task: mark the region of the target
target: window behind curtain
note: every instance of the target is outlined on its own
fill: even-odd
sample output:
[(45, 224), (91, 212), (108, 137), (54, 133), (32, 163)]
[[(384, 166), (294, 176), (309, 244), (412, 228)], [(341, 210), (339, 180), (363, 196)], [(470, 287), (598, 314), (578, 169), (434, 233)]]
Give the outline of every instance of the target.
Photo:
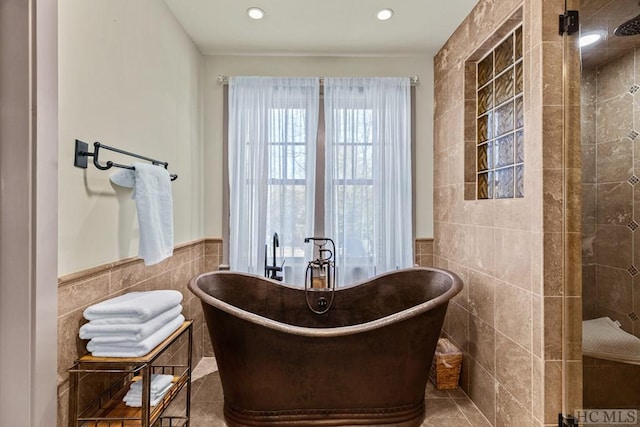
[(411, 130), (411, 94), (409, 78), (326, 78), (324, 88), (326, 166), (325, 171), (325, 232), (336, 241), (337, 255), (338, 285), (346, 285), (387, 271), (413, 266), (413, 206)]
[[(315, 165), (314, 156), (307, 153), (315, 153), (319, 102), (319, 82), (317, 78), (253, 77), (232, 77), (229, 86), (229, 119), (228, 124), (230, 211), (229, 261), (231, 269), (260, 275), (264, 274), (265, 254), (268, 264), (272, 263), (272, 235), (278, 233), (280, 246), (277, 251), (279, 265), (286, 256), (290, 267), (292, 257), (309, 258), (310, 254), (306, 256), (303, 238), (313, 234), (314, 191), (315, 185)], [(287, 278), (302, 284), (299, 275)]]
[[(309, 237), (306, 196), (308, 191), (314, 192), (313, 188), (307, 188), (308, 175), (307, 127), (307, 110), (299, 108), (274, 108), (269, 110), (268, 122), (269, 130), (268, 207), (266, 214), (267, 230), (270, 236), (278, 232), (280, 246), (277, 250), (280, 264), (284, 259), (287, 274), (285, 278), (287, 282), (301, 284), (304, 279), (305, 237)], [(268, 254), (270, 265), (272, 253), (270, 250)]]
[(335, 220), (338, 230), (344, 230), (341, 244), (338, 249), (338, 255), (350, 257), (354, 262), (363, 261), (368, 265), (368, 257), (373, 256), (373, 240), (374, 230), (373, 223), (374, 219), (373, 204), (374, 200), (373, 187), (373, 110), (364, 108), (338, 108), (331, 112), (336, 128), (336, 139), (333, 144), (334, 175), (331, 179), (335, 194), (335, 199), (341, 201), (336, 205)]
[[(284, 261), (285, 282), (294, 285), (303, 285), (307, 262), (317, 255), (312, 253), (313, 245), (304, 243), (305, 236), (331, 237), (336, 243), (336, 261), (339, 285), (345, 285), (391, 269), (407, 267), (413, 264), (411, 135), (412, 131), (409, 80), (384, 78), (380, 82), (376, 79), (325, 79), (325, 99), (321, 106), (319, 84), (313, 100), (305, 85), (305, 96), (301, 92), (263, 87), (258, 97), (249, 87), (245, 94), (250, 100), (252, 118), (229, 115), (229, 129), (237, 126), (234, 121), (245, 121), (248, 135), (258, 135), (264, 143), (241, 143), (246, 161), (245, 173), (254, 178), (264, 164), (263, 186), (255, 185), (256, 180), (235, 181), (245, 183), (253, 198), (246, 196), (236, 205), (231, 201), (231, 255), (234, 247), (251, 255), (253, 267), (243, 270), (230, 262), (232, 269), (263, 275), (266, 242), (269, 246), (266, 252), (268, 264), (272, 263), (271, 241), (274, 232), (279, 235), (278, 266)], [(244, 220), (233, 222), (234, 208)], [(255, 111), (257, 99), (264, 105)], [(265, 158), (257, 161), (265, 147)], [(230, 175), (233, 168), (230, 148)], [(256, 209), (264, 198), (264, 208)], [(229, 145), (234, 142), (229, 131)], [(245, 208), (253, 213), (249, 215), (243, 212)], [(233, 96), (230, 89), (230, 108)], [(318, 123), (318, 117), (327, 121)], [(339, 80), (337, 87), (331, 83)]]

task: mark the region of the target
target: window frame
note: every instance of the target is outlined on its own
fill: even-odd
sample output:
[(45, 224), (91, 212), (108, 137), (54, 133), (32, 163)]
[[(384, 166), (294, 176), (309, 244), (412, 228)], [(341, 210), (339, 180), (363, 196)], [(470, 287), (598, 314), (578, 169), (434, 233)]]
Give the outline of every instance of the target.
[[(522, 6), (514, 11), (512, 15), (474, 52), (465, 60), (464, 79), (464, 118), (465, 122), (464, 133), (464, 201), (491, 200), (495, 201), (506, 200), (522, 200), (528, 198), (524, 186), (524, 179), (526, 160), (523, 155), (523, 161), (514, 162), (514, 181), (516, 180), (515, 173), (516, 162), (522, 169), (523, 188), (522, 197), (494, 198), (478, 198), (478, 151), (477, 122), (478, 116), (477, 111), (478, 96), (477, 75), (477, 66), (489, 53), (494, 51), (502, 42), (520, 28), (522, 33), (522, 57), (521, 61), (523, 74), (529, 65), (526, 41), (524, 36), (526, 27), (523, 18), (523, 10)], [(526, 102), (530, 94), (527, 86), (523, 84), (523, 89), (520, 95), (513, 97), (512, 102), (517, 98), (521, 98), (523, 106), (523, 126), (516, 131), (514, 124), (514, 139), (516, 132), (521, 131), (523, 136), (522, 141), (525, 151), (529, 136), (527, 132), (527, 121)], [(519, 60), (514, 60), (513, 67)]]

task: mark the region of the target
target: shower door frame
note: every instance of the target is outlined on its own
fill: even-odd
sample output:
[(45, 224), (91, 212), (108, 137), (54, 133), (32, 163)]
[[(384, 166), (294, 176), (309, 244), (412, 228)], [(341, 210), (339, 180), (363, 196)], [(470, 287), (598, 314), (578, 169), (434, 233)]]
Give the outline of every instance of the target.
[(578, 25), (579, 17), (580, 0), (564, 0), (564, 21), (561, 14), (559, 31), (563, 39), (562, 81), (563, 117), (562, 148), (562, 318), (562, 408), (559, 414), (559, 426), (569, 426), (578, 425), (578, 421), (575, 417), (582, 407), (583, 384), (582, 379), (582, 309), (581, 212), (581, 197), (582, 187), (581, 183), (580, 86), (581, 69)]

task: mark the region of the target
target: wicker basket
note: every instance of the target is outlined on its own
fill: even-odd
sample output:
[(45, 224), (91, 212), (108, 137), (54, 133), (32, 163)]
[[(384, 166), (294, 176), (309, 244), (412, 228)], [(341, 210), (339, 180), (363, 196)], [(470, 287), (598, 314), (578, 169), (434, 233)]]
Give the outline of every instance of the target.
[(430, 378), (436, 389), (440, 390), (455, 389), (458, 385), (462, 362), (462, 354), (447, 338), (440, 338), (438, 342), (431, 369)]

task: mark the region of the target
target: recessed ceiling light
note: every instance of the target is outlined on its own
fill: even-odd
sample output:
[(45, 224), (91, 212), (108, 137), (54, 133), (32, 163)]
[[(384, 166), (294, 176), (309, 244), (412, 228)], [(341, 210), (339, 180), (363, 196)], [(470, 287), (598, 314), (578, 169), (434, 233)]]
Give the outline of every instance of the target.
[(599, 33), (593, 33), (589, 34), (586, 34), (580, 37), (580, 47), (582, 47), (590, 45), (599, 41), (602, 37), (603, 36)]
[(253, 19), (258, 20), (263, 18), (265, 14), (264, 10), (261, 9), (257, 7), (252, 7), (248, 9), (247, 10), (247, 14)]
[(394, 13), (392, 9), (387, 8), (380, 10), (377, 14), (377, 18), (380, 20), (386, 20), (390, 19), (393, 15)]

